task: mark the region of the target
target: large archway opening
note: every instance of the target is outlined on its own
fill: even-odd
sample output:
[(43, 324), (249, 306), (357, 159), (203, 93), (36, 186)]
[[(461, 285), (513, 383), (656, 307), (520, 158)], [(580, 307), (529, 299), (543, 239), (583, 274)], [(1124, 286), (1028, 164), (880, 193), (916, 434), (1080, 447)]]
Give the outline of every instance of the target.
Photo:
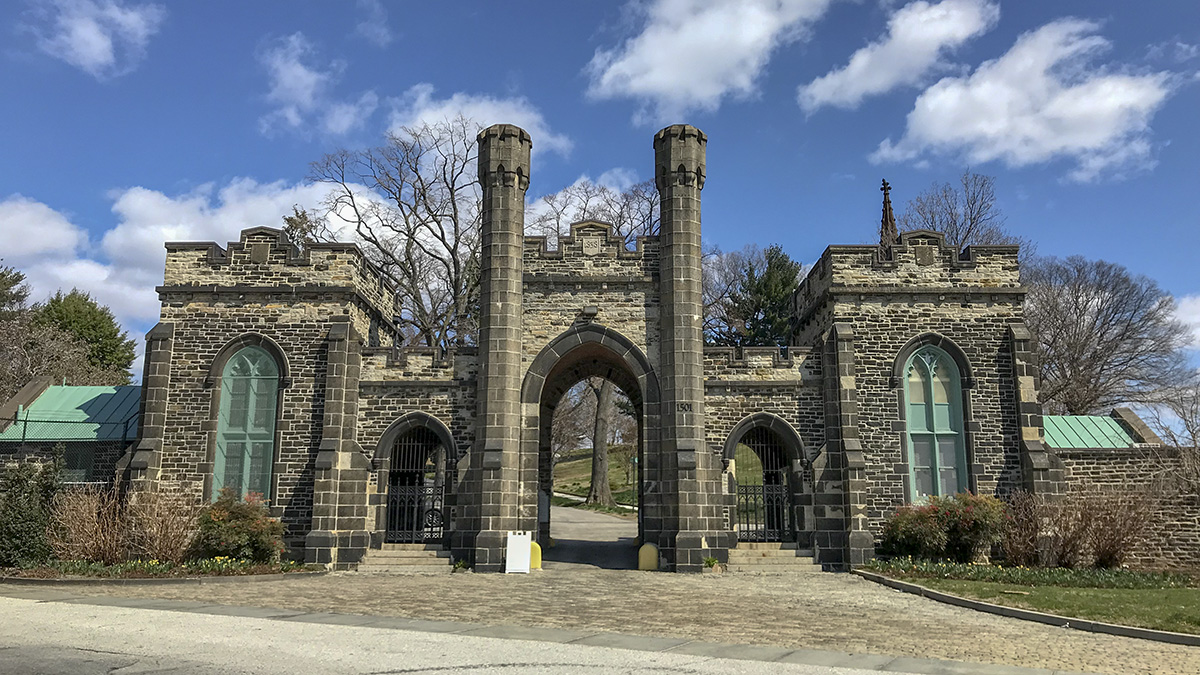
[[(546, 349), (531, 368), (524, 399), (525, 405), (536, 404), (538, 429), (538, 537), (548, 569), (561, 564), (581, 564), (607, 568), (636, 568), (637, 548), (643, 537), (644, 514), (640, 508), (627, 514), (611, 513), (565, 505), (564, 498), (555, 499), (555, 470), (564, 471), (561, 453), (562, 443), (556, 443), (554, 423), (555, 415), (560, 406), (571, 404), (574, 395), (594, 396), (590, 391), (578, 392), (577, 387), (606, 382), (628, 402), (627, 411), (633, 422), (630, 432), (616, 438), (632, 446), (626, 451), (619, 450), (609, 456), (609, 477), (624, 478), (628, 469), (630, 482), (620, 481), (627, 488), (616, 491), (623, 499), (641, 506), (645, 501), (645, 460), (647, 444), (647, 417), (654, 417), (652, 406), (657, 402), (657, 386), (643, 358), (633, 345), (622, 345), (614, 339), (615, 335), (601, 328), (588, 331), (584, 329), (563, 335)], [(588, 479), (576, 479), (578, 493), (590, 481), (591, 449), (589, 438), (573, 455), (587, 468)]]

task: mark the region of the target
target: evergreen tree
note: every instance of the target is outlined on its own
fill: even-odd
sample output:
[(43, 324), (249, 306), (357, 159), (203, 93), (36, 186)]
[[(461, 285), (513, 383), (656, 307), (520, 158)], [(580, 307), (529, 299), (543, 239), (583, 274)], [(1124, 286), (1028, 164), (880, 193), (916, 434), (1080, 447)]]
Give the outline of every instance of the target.
[(764, 250), (763, 262), (749, 261), (743, 269), (736, 287), (723, 305), (729, 323), (715, 332), (714, 340), (719, 346), (755, 346), (788, 345), (792, 329), (792, 297), (799, 283), (802, 265), (792, 259), (776, 244)]
[(39, 323), (55, 327), (72, 335), (87, 345), (89, 362), (99, 369), (117, 371), (124, 374), (126, 383), (131, 380), (130, 369), (135, 356), (134, 341), (128, 338), (127, 332), (123, 331), (108, 308), (94, 301), (88, 293), (74, 289), (66, 295), (60, 291), (37, 309)]
[(0, 320), (10, 319), (19, 311), (24, 308), (29, 295), (29, 288), (24, 282), (25, 278), (24, 274), (11, 267), (0, 266)]

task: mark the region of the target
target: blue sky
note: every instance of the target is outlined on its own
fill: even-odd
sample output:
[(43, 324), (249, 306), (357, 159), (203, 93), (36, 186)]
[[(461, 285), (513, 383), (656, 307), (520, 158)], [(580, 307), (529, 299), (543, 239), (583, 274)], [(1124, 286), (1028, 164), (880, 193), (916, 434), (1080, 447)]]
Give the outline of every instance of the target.
[(38, 299), (73, 284), (89, 289), (138, 337), (156, 321), (164, 239), (230, 240), (243, 227), (278, 224), (292, 204), (315, 206), (325, 191), (304, 181), (309, 162), (336, 148), (376, 145), (389, 127), (464, 112), (482, 123), (515, 122), (532, 133), (535, 145), (531, 198), (559, 190), (583, 176), (647, 179), (652, 173), (651, 135), (667, 123), (690, 122), (709, 134), (708, 177), (704, 193), (704, 237), (725, 248), (780, 243), (796, 259), (812, 263), (828, 243), (863, 243), (877, 236), (881, 177), (892, 182), (897, 208), (935, 181), (952, 181), (967, 167), (994, 177), (1010, 230), (1037, 242), (1039, 254), (1109, 259), (1155, 279), (1180, 300), (1180, 316), (1200, 328), (1200, 210), (1196, 196), (1200, 174), (1200, 4), (1193, 0), (1109, 1), (648, 0), (640, 2), (377, 2), (198, 2), (159, 4), (137, 0), (13, 0), (0, 6), (0, 125), (0, 256), (27, 273)]

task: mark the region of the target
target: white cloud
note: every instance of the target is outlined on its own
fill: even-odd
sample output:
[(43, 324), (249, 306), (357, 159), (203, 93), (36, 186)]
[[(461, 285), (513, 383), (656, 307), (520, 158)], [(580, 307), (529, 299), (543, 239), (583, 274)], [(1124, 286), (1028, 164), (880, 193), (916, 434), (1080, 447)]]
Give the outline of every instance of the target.
[(371, 116), (378, 106), (378, 98), (374, 91), (368, 91), (360, 97), (358, 101), (336, 103), (330, 104), (324, 113), (322, 120), (322, 128), (331, 135), (342, 135), (361, 128), (367, 119)]
[(164, 6), (153, 4), (131, 4), (118, 0), (52, 0), (37, 7), (30, 15), (35, 23), (27, 27), (36, 35), (38, 49), (84, 71), (101, 81), (133, 71), (144, 57), (150, 38), (157, 33), (166, 17)]
[(799, 88), (798, 101), (805, 112), (812, 112), (825, 105), (846, 108), (856, 108), (867, 96), (885, 93), (898, 87), (916, 85), (934, 68), (947, 66), (941, 59), (945, 53), (960, 46), (970, 39), (991, 29), (999, 19), (999, 6), (982, 0), (944, 0), (936, 5), (923, 1), (914, 2), (899, 9), (889, 18), (887, 35), (854, 53), (847, 64)]
[(1200, 294), (1182, 296), (1176, 299), (1176, 317), (1191, 329), (1191, 347), (1200, 351)]
[(691, 110), (715, 111), (726, 97), (746, 98), (756, 94), (758, 81), (775, 49), (804, 37), (807, 27), (823, 15), (832, 0), (654, 0), (645, 10), (645, 24), (640, 33), (611, 49), (598, 49), (586, 69), (591, 79), (588, 94), (593, 99), (633, 98), (642, 106), (635, 115), (635, 122), (676, 121)]
[(364, 14), (363, 20), (356, 25), (356, 33), (377, 47), (383, 48), (389, 45), (394, 38), (387, 22), (387, 11), (379, 0), (358, 0), (357, 5), (360, 11)]
[(269, 135), (281, 129), (304, 133), (313, 125), (319, 125), (320, 130), (333, 135), (341, 135), (359, 129), (375, 111), (378, 101), (376, 94), (372, 91), (365, 92), (357, 101), (346, 102), (335, 100), (330, 92), (341, 76), (346, 64), (336, 60), (324, 65), (319, 64), (317, 50), (302, 32), (297, 33), (272, 41), (259, 54), (260, 64), (267, 70), (270, 87), (266, 97), (275, 109), (260, 118), (260, 131)]
[(263, 225), (279, 227), (283, 213), (290, 213), (293, 204), (308, 208), (317, 207), (328, 192), (328, 186), (280, 183), (260, 183), (248, 178), (235, 179), (220, 189), (209, 183), (185, 194), (173, 196), (138, 186), (111, 193), (117, 224), (102, 234), (97, 242), (90, 241), (86, 231), (67, 216), (45, 204), (16, 194), (0, 202), (0, 240), (8, 242), (4, 250), (4, 264), (14, 266), (26, 274), (34, 300), (42, 300), (60, 289), (80, 288), (91, 293), (98, 301), (110, 307), (119, 321), (128, 328), (147, 327), (157, 320), (159, 307), (155, 286), (162, 284), (165, 256), (164, 241), (215, 241), (221, 244), (236, 239), (241, 229)]
[(1168, 73), (1133, 74), (1108, 67), (1089, 67), (1089, 62), (1110, 43), (1096, 33), (1099, 24), (1077, 19), (1062, 19), (1020, 36), (1012, 48), (1000, 58), (983, 63), (969, 76), (944, 78), (921, 94), (907, 118), (906, 131), (899, 141), (884, 140), (870, 158), (875, 162), (914, 161), (927, 154), (960, 154), (971, 164), (998, 160), (1015, 167), (1065, 158), (1077, 163), (1067, 178), (1088, 182), (1107, 175), (1115, 176), (1153, 166), (1149, 121), (1171, 93), (1174, 77)]
[(534, 153), (547, 150), (564, 156), (570, 153), (573, 143), (564, 135), (553, 132), (539, 110), (524, 97), (502, 98), (458, 92), (445, 99), (434, 98), (434, 88), (431, 84), (423, 83), (412, 87), (402, 96), (393, 100), (390, 127), (395, 130), (401, 127), (411, 127), (453, 119), (460, 114), (484, 127), (499, 123), (514, 124), (526, 130), (532, 136)]
[(6, 265), (21, 267), (44, 256), (54, 256), (75, 251), (87, 237), (66, 216), (38, 201), (15, 194), (0, 202), (0, 239), (4, 244), (1, 256)]

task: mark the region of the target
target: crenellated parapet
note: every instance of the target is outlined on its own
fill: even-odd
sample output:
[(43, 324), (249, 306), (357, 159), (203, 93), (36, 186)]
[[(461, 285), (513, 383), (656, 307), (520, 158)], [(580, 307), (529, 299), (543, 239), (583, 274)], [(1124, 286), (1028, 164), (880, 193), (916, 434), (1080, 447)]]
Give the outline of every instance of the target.
[(392, 320), (396, 289), (381, 271), (372, 265), (357, 245), (349, 243), (314, 243), (299, 249), (280, 230), (263, 226), (242, 230), (239, 240), (222, 247), (215, 242), (167, 242), (164, 285), (156, 289), (163, 304), (196, 302), (211, 303), (238, 302), (280, 307), (284, 305), (346, 303), (357, 330), (363, 337), (376, 336), (381, 344), (391, 344), (398, 332)]
[(790, 384), (810, 383), (815, 385), (820, 382), (821, 373), (820, 354), (807, 347), (784, 347), (764, 346), (760, 347), (705, 347), (704, 352), (704, 373), (706, 389), (733, 384), (783, 383)]
[(825, 324), (820, 318), (833, 298), (847, 299), (888, 296), (893, 302), (903, 298), (936, 302), (991, 300), (1020, 302), (1025, 292), (1019, 280), (1018, 246), (971, 246), (961, 251), (957, 247), (946, 244), (942, 234), (924, 230), (902, 232), (896, 245), (885, 247), (873, 245), (836, 245), (828, 247), (794, 294), (793, 301), (798, 331), (807, 335), (816, 333), (805, 330), (815, 322)]
[(552, 249), (546, 237), (524, 237), (525, 282), (551, 280), (558, 278), (575, 280), (598, 279), (616, 281), (650, 281), (659, 274), (659, 238), (654, 236), (636, 237), (634, 250), (628, 250), (625, 239), (613, 233), (613, 225), (596, 221), (584, 221), (570, 225), (570, 235), (558, 238), (557, 247)]
[(481, 131), (478, 136), (478, 177), (485, 186), (503, 186), (516, 187), (523, 191), (528, 188), (530, 172), (530, 159), (532, 144), (531, 136), (524, 130), (514, 125), (498, 124)]
[(478, 371), (478, 349), (472, 346), (447, 349), (414, 346), (391, 348), (363, 348), (362, 382), (377, 385), (392, 384), (401, 385), (405, 384), (440, 383), (455, 381), (474, 387), (474, 379)]
[(705, 165), (707, 137), (702, 131), (690, 125), (672, 125), (661, 130), (654, 136), (655, 162), (655, 179), (657, 187), (662, 190), (672, 185), (681, 185), (694, 186), (701, 190), (704, 186), (706, 171)]

